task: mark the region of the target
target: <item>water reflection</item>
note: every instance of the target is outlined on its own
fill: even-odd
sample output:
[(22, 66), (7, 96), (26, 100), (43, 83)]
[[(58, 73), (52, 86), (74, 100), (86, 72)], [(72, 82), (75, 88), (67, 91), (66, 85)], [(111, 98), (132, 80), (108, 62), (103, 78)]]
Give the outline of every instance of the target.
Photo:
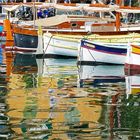
[(35, 55), (31, 54), (25, 54), (19, 53), (15, 53), (14, 56), (13, 67), (12, 65), (13, 69), (13, 73), (23, 74), (28, 73), (28, 74), (31, 73), (37, 73), (37, 66), (36, 59)]
[(140, 75), (129, 75), (131, 76), (126, 76), (126, 93), (129, 94), (139, 94), (140, 92)]
[[(126, 94), (124, 94), (124, 96), (119, 97), (119, 98), (121, 105), (117, 110), (118, 114), (115, 115), (118, 116), (119, 116), (118, 121), (119, 121), (118, 126), (118, 134), (122, 136), (122, 138), (125, 138), (126, 136), (130, 139), (140, 139), (139, 131), (140, 125), (140, 120), (139, 116), (140, 114), (138, 110), (140, 109), (140, 103), (139, 98), (140, 94), (140, 75), (129, 75), (125, 77), (126, 81)], [(115, 127), (117, 125), (116, 123)]]
[[(4, 126), (0, 127), (0, 134), (6, 132), (6, 134), (14, 139), (46, 139), (50, 140), (57, 139), (71, 140), (80, 139), (94, 139), (98, 140), (103, 139), (139, 139), (139, 121), (140, 123), (139, 114), (139, 88), (138, 86), (140, 82), (139, 76), (127, 76), (125, 75), (123, 66), (77, 66), (75, 59), (66, 59), (68, 60), (60, 59), (37, 59), (34, 55), (14, 53), (11, 55), (7, 54), (7, 57), (3, 57), (5, 64), (5, 71), (2, 83), (0, 82), (1, 88), (2, 86), (0, 101), (0, 113), (2, 114), (0, 117), (0, 122), (4, 123)], [(1, 128), (6, 128), (6, 131), (3, 131)]]
[(4, 63), (3, 51), (1, 47), (0, 50), (0, 139), (8, 139), (13, 137), (14, 133), (14, 132), (11, 128), (10, 123), (10, 119), (8, 115), (7, 116), (7, 112), (9, 108), (9, 107), (6, 102), (8, 92), (9, 92), (7, 77), (6, 72), (6, 65)]
[(76, 60), (74, 59), (36, 59), (38, 65), (39, 71), (38, 69), (39, 74), (43, 74), (41, 75), (46, 76), (53, 74), (58, 74), (56, 75), (61, 74), (59, 75), (64, 74), (62, 75), (66, 74), (68, 75), (68, 74), (72, 75), (73, 74), (77, 74)]
[(2, 64), (3, 58), (2, 52), (2, 48), (0, 46), (0, 64)]
[(116, 82), (118, 86), (120, 82), (121, 83), (125, 82), (125, 78), (124, 67), (123, 65), (111, 65), (113, 66), (107, 65), (100, 65), (94, 66), (86, 65), (82, 65), (80, 66), (79, 67), (79, 79), (80, 87), (84, 87), (91, 85), (95, 87), (99, 87), (99, 86), (103, 87), (103, 86), (107, 85), (107, 86), (114, 83), (115, 84)]

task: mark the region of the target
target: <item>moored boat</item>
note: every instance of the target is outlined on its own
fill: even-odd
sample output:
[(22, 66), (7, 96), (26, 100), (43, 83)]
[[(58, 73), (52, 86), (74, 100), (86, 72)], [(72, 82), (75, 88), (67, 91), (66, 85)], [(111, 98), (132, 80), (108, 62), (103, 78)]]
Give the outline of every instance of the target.
[[(29, 51), (33, 51), (35, 52), (37, 47), (38, 41), (38, 39), (37, 32), (32, 30), (33, 29), (30, 29), (26, 32), (22, 32), (24, 31), (20, 28), (18, 28), (14, 33), (14, 48), (17, 50), (27, 51), (25, 50)], [(26, 28), (25, 29), (26, 31)], [(18, 32), (20, 33), (17, 33)]]
[[(68, 31), (71, 32), (75, 31), (75, 29), (79, 29), (77, 30), (80, 31), (80, 27), (84, 25), (85, 21), (82, 18), (78, 19), (75, 17), (69, 17), (65, 15), (58, 15), (60, 16), (56, 16), (45, 19), (42, 19), (36, 20), (36, 24), (39, 25), (35, 27), (31, 26), (24, 25), (18, 26), (20, 25), (13, 26), (14, 36), (15, 47), (17, 48), (21, 47), (20, 48), (26, 49), (28, 48), (33, 49), (31, 48), (36, 49), (38, 45), (38, 27), (40, 27), (40, 25), (43, 21), (44, 24), (47, 23), (46, 27), (42, 27), (43, 33), (47, 32), (56, 31), (54, 32), (58, 31), (58, 32), (64, 29), (66, 30), (70, 30)], [(91, 20), (90, 18), (87, 19)], [(59, 21), (57, 20), (58, 18), (59, 20)]]
[(124, 64), (125, 62), (127, 50), (127, 44), (123, 44), (109, 43), (101, 43), (93, 42), (86, 40), (81, 40), (81, 44), (79, 50), (78, 63), (81, 64), (81, 63), (92, 64), (96, 63), (97, 65), (97, 63), (102, 64)]
[[(90, 42), (95, 43), (102, 45), (113, 47), (122, 48), (127, 48), (127, 43), (130, 42), (139, 42), (140, 34), (135, 33), (124, 35), (100, 35), (96, 34), (88, 35), (82, 35), (81, 36), (82, 32), (78, 32), (74, 31), (76, 32), (71, 32), (73, 33), (72, 35), (68, 35), (61, 32), (57, 33), (52, 32), (50, 33), (44, 33), (43, 38), (43, 48), (42, 55), (47, 57), (52, 56), (62, 56), (73, 57), (77, 57), (78, 55), (78, 48), (80, 45), (80, 40), (85, 37), (87, 41), (89, 40)], [(83, 39), (82, 43), (85, 40)], [(92, 59), (91, 60), (92, 62)]]
[[(99, 17), (95, 20), (93, 20), (95, 17), (96, 19), (95, 15), (92, 20), (88, 15), (88, 20), (85, 21), (85, 17), (83, 21), (83, 16), (83, 14), (79, 20), (77, 16), (75, 16), (75, 19), (71, 21), (61, 20), (64, 18), (56, 19), (59, 21), (59, 25), (57, 21), (57, 26), (55, 23), (55, 25), (51, 23), (44, 20), (44, 19), (39, 20), (34, 22), (35, 23), (33, 27), (29, 26), (16, 27), (14, 28), (15, 40), (17, 40), (14, 46), (18, 46), (23, 47), (19, 45), (19, 44), (24, 44), (23, 48), (24, 46), (25, 48), (26, 41), (21, 43), (20, 42), (20, 38), (24, 38), (23, 34), (24, 36), (25, 34), (25, 38), (30, 38), (32, 45), (32, 40), (37, 37), (37, 26), (42, 26), (43, 30), (43, 32), (47, 32), (54, 33), (62, 34), (64, 35), (69, 34), (73, 35), (73, 38), (75, 38), (75, 35), (81, 35), (85, 36), (89, 34), (89, 31), (91, 34), (108, 35), (125, 35), (131, 32), (140, 32), (140, 31), (137, 25), (136, 28), (132, 28), (129, 25), (129, 28), (121, 28), (117, 23), (118, 21), (119, 23), (120, 19), (116, 19), (116, 23), (115, 23), (115, 19), (109, 20), (105, 20), (101, 17)], [(75, 10), (79, 9), (87, 12), (106, 12), (104, 11), (110, 12), (115, 11), (118, 13), (119, 13), (123, 10), (127, 11), (127, 9), (123, 7), (106, 5), (85, 5), (81, 4), (80, 7), (78, 4), (73, 5), (66, 4), (68, 5), (61, 5), (57, 4), (55, 5), (56, 6), (52, 5), (56, 8), (62, 9), (67, 11), (71, 10)], [(137, 8), (138, 9), (133, 8), (133, 10), (131, 11), (138, 12), (139, 9)], [(38, 41), (33, 42), (36, 44), (34, 46), (37, 48)], [(130, 8), (128, 12), (130, 12), (131, 9)], [(86, 27), (87, 23), (89, 25)], [(16, 43), (20, 43), (18, 44), (16, 44)], [(82, 22), (79, 21), (81, 21), (82, 19)], [(53, 26), (50, 25), (52, 24)], [(83, 28), (84, 26), (84, 30)]]
[(78, 50), (79, 40), (74, 40), (74, 38), (68, 38), (57, 35), (49, 34), (50, 33), (45, 33), (43, 36), (44, 42), (44, 46), (43, 50), (44, 52), (44, 56), (49, 57), (69, 57), (67, 58), (71, 57), (75, 57), (76, 59), (78, 52)]
[(140, 74), (140, 45), (136, 44), (130, 44), (129, 46), (128, 44), (128, 49), (127, 56), (125, 64), (125, 70), (126, 74), (131, 75)]

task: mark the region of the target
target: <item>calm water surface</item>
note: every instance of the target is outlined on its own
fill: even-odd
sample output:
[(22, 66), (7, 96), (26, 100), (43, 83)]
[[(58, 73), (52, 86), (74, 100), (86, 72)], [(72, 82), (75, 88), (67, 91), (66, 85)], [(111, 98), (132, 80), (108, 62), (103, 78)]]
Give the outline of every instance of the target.
[(120, 140), (118, 139), (127, 140), (135, 140), (140, 139), (140, 85), (140, 78), (138, 75), (134, 76), (127, 76), (125, 75), (123, 66), (85, 66), (87, 65), (77, 66), (76, 59), (36, 59), (34, 55), (21, 54), (17, 53), (6, 52), (0, 47), (0, 139), (29, 140), (41, 139), (50, 140)]

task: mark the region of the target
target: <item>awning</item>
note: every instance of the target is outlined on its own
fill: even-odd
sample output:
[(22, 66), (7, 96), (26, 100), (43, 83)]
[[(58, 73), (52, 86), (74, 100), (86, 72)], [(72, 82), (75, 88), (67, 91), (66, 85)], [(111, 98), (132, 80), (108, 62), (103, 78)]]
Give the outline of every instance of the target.
[(57, 15), (52, 17), (41, 19), (35, 20), (35, 26), (44, 26), (45, 27), (58, 25), (65, 22), (69, 22), (69, 20), (67, 16), (68, 15)]
[(11, 11), (9, 12), (14, 11), (17, 9), (19, 9), (17, 8), (21, 5), (13, 5), (15, 6), (10, 7), (12, 6), (8, 7), (10, 6), (2, 7), (7, 11)]
[(57, 4), (53, 6), (55, 7), (54, 8), (61, 10), (67, 11), (71, 11), (82, 10), (82, 7), (80, 6), (66, 6), (58, 4)]
[(122, 8), (114, 10), (117, 12), (124, 13), (140, 13), (140, 9), (120, 9)]

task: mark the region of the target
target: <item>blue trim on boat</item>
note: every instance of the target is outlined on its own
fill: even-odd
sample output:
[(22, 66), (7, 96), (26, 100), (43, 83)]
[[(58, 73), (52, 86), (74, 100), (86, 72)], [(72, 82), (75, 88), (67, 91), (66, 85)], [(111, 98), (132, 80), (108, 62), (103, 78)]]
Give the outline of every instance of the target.
[(120, 46), (115, 45), (113, 46), (116, 46), (116, 48), (114, 47), (111, 47), (112, 45), (108, 47), (104, 45), (93, 43), (89, 42), (85, 40), (81, 40), (81, 47), (86, 48), (91, 50), (103, 52), (112, 54), (125, 55), (126, 55), (127, 51), (127, 49), (123, 48), (117, 48), (118, 47)]

